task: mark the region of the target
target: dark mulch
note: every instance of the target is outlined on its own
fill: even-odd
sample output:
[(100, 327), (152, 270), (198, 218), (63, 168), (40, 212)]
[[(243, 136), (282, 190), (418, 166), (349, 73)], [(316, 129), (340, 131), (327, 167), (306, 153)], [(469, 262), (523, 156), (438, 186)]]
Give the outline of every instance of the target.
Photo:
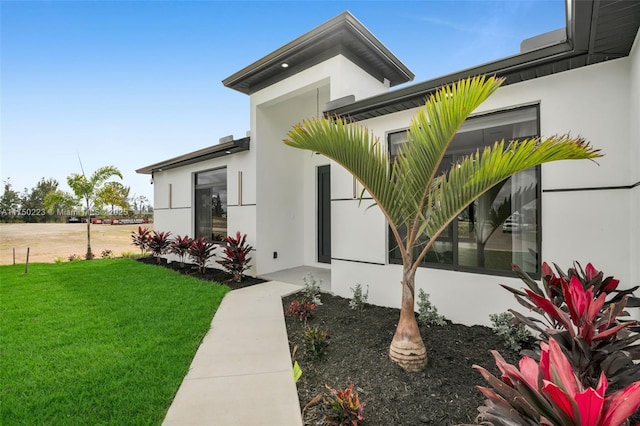
[(162, 266), (176, 271), (182, 274), (205, 280), (227, 285), (232, 289), (238, 289), (266, 282), (265, 280), (244, 275), (241, 282), (239, 283), (232, 281), (232, 276), (223, 270), (214, 268), (206, 268), (204, 273), (201, 273), (195, 265), (186, 263), (182, 267), (179, 262), (173, 262), (167, 263), (166, 259), (160, 257), (160, 263), (158, 263), (156, 258), (151, 256), (147, 256), (137, 259), (142, 263)]
[[(296, 359), (304, 372), (297, 384), (300, 402), (303, 407), (318, 394), (325, 392), (325, 383), (334, 388), (346, 388), (351, 382), (358, 389), (360, 400), (364, 402), (365, 425), (449, 425), (463, 423), (472, 423), (483, 400), (475, 385), (484, 384), (481, 375), (471, 367), (474, 363), (483, 366), (496, 374), (495, 364), (489, 350), (497, 348), (510, 363), (518, 362), (517, 354), (505, 348), (501, 339), (494, 334), (490, 328), (479, 326), (470, 327), (449, 323), (445, 326), (421, 326), (421, 332), (428, 350), (428, 366), (422, 373), (407, 373), (389, 360), (388, 350), (399, 316), (399, 310), (369, 305), (360, 313), (349, 308), (348, 299), (322, 294), (322, 305), (317, 307), (307, 325), (326, 327), (330, 336), (330, 343), (322, 360), (318, 360), (305, 351), (302, 341), (303, 323), (293, 317), (285, 317), (291, 349), (298, 344)], [(319, 407), (312, 407), (305, 414), (305, 424), (314, 425), (322, 414)], [(294, 295), (283, 299), (285, 312)]]

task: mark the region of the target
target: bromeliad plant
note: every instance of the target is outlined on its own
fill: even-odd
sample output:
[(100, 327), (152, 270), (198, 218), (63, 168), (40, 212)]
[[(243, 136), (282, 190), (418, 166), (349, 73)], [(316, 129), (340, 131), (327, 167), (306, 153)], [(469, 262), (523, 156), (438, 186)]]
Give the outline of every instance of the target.
[(190, 258), (194, 261), (197, 266), (200, 273), (204, 273), (205, 271), (207, 261), (213, 256), (216, 245), (203, 237), (193, 240), (188, 250), (188, 254)]
[(157, 263), (160, 263), (162, 255), (167, 253), (171, 244), (171, 240), (168, 238), (171, 236), (171, 232), (156, 232), (154, 231), (153, 235), (150, 237), (148, 245), (153, 255), (156, 259)]
[(249, 263), (251, 259), (249, 255), (253, 247), (246, 243), (247, 234), (241, 236), (240, 232), (238, 231), (235, 236), (227, 236), (223, 241), (227, 244), (223, 251), (224, 258), (216, 261), (231, 275), (234, 282), (241, 282), (244, 270), (249, 269)]
[(188, 253), (189, 248), (194, 240), (187, 236), (181, 237), (179, 234), (171, 243), (169, 248), (170, 252), (177, 255), (180, 260), (180, 264), (181, 268), (184, 268), (184, 260)]
[(501, 380), (494, 376), (481, 366), (473, 365), (494, 389), (477, 386), (486, 398), (484, 405), (478, 408), (479, 414), (476, 421), (497, 426), (504, 425), (603, 426), (617, 426), (629, 424), (627, 420), (640, 407), (640, 382), (635, 382), (622, 390), (606, 395), (609, 382), (604, 373), (600, 374), (596, 387), (586, 387), (576, 375), (569, 361), (558, 344), (552, 339), (549, 344), (541, 343), (542, 350), (539, 362), (525, 356), (519, 361), (519, 368), (507, 363), (497, 351), (491, 351), (502, 374)]
[[(616, 291), (619, 281), (610, 276), (603, 280), (603, 274), (589, 263), (583, 272), (579, 264), (566, 275), (556, 267), (560, 276), (555, 275), (546, 263), (543, 266), (543, 289), (532, 279), (516, 266), (513, 267), (529, 288), (522, 291), (505, 286), (503, 287), (513, 293), (520, 304), (540, 315), (542, 319), (526, 316), (513, 310), (509, 310), (519, 322), (539, 332), (541, 340), (547, 342), (554, 338), (569, 357), (579, 378), (584, 386), (596, 386), (603, 372), (611, 383), (621, 386), (640, 380), (640, 365), (633, 362), (640, 360), (640, 344), (635, 344), (640, 338), (640, 334), (632, 334), (628, 329), (637, 324), (633, 321), (621, 322), (619, 318), (627, 314), (625, 309), (634, 289), (623, 291)], [(524, 352), (530, 356), (538, 357), (529, 351)]]
[(151, 236), (151, 232), (148, 228), (139, 226), (137, 231), (132, 231), (131, 233), (132, 245), (137, 246), (140, 250), (143, 256), (149, 248), (149, 243)]
[(401, 310), (400, 317), (389, 351), (390, 358), (407, 371), (420, 371), (427, 365), (427, 354), (414, 313), (415, 274), (423, 259), (449, 223), (465, 210), (469, 204), (500, 182), (521, 171), (547, 162), (568, 159), (587, 159), (600, 157), (598, 150), (592, 149), (584, 139), (565, 136), (496, 143), (461, 160), (443, 173), (439, 171), (448, 148), (465, 119), (503, 83), (502, 79), (481, 76), (467, 79), (439, 89), (427, 101), (412, 120), (407, 136), (408, 140), (392, 163), (385, 147), (369, 130), (340, 117), (318, 118), (305, 121), (290, 130), (284, 142), (290, 146), (322, 154), (340, 164), (358, 180), (385, 217), (399, 249), (403, 264)]

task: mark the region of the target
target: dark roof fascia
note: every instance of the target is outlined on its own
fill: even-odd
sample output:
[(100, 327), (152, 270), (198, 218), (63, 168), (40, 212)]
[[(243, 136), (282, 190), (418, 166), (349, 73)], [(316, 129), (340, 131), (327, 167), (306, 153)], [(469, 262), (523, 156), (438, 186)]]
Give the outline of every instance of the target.
[(392, 105), (407, 103), (413, 104), (408, 109), (423, 104), (427, 97), (441, 87), (471, 76), (475, 76), (484, 74), (491, 75), (499, 75), (517, 71), (535, 64), (541, 64), (551, 62), (558, 58), (564, 57), (573, 51), (571, 43), (565, 42), (531, 52), (510, 57), (471, 68), (419, 83), (400, 89), (363, 99), (352, 104), (323, 112), (328, 116), (349, 116), (356, 121), (386, 114), (376, 111)]
[[(239, 91), (246, 94), (251, 94), (265, 86), (264, 82), (247, 86), (252, 76), (273, 67), (279, 67), (295, 54), (306, 49), (322, 49), (323, 41), (335, 32), (345, 29), (355, 36), (362, 45), (374, 50), (379, 58), (387, 64), (391, 66), (400, 77), (397, 81), (390, 82), (392, 86), (410, 81), (415, 77), (414, 73), (405, 65), (359, 21), (349, 12), (345, 11), (292, 41), (221, 81), (225, 86)], [(304, 69), (309, 66), (314, 64), (314, 61), (307, 61), (302, 67), (298, 66), (293, 69), (282, 70), (281, 77), (269, 83), (281, 80)], [(326, 53), (318, 51), (316, 55), (326, 59)], [(335, 52), (345, 53), (341, 47)]]
[[(346, 116), (353, 120), (358, 121), (421, 106), (429, 96), (442, 86), (473, 76), (485, 74), (508, 77), (518, 75), (539, 66), (567, 61), (588, 64), (621, 56), (611, 55), (604, 56), (593, 52), (594, 40), (598, 14), (595, 8), (599, 7), (599, 0), (567, 0), (566, 5), (566, 21), (567, 40), (563, 42), (533, 51), (516, 55), (419, 83), (400, 89), (360, 100), (360, 101), (324, 112), (326, 116)], [(532, 77), (520, 79), (507, 79), (504, 85), (515, 83)]]
[(150, 174), (196, 163), (244, 151), (250, 150), (250, 136), (232, 141), (222, 143), (196, 151), (189, 153), (167, 160), (144, 167), (136, 170), (136, 173), (143, 174)]

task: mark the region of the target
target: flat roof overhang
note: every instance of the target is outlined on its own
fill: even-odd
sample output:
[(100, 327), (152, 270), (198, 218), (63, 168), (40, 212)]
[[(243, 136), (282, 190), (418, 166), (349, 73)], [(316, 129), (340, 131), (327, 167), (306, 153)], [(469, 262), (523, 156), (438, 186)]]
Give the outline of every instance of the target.
[(249, 150), (250, 146), (250, 137), (246, 137), (226, 142), (220, 143), (216, 145), (186, 154), (141, 168), (136, 170), (136, 173), (143, 174), (150, 174), (188, 165), (203, 161), (228, 155)]
[(249, 95), (341, 53), (380, 81), (388, 80), (391, 87), (413, 80), (414, 74), (360, 22), (349, 12), (345, 11), (232, 75), (222, 81), (225, 86)]
[(441, 87), (469, 77), (484, 74), (506, 78), (505, 85), (521, 82), (597, 63), (628, 56), (640, 27), (640, 1), (618, 0), (567, 0), (567, 39), (563, 42), (488, 63), (358, 101), (348, 105), (324, 111), (326, 116), (344, 116), (356, 121), (367, 119), (422, 106), (428, 97)]

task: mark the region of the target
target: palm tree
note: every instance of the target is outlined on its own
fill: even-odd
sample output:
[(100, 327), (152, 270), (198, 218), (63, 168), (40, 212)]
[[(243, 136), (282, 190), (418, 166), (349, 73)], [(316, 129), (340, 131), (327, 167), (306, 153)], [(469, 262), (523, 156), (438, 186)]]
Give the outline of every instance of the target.
[[(99, 207), (102, 202), (100, 196), (104, 186), (111, 177), (116, 176), (122, 178), (121, 172), (115, 166), (105, 166), (98, 169), (89, 177), (85, 175), (84, 171), (80, 174), (74, 173), (67, 177), (67, 182), (74, 194), (76, 200), (84, 205), (87, 218), (87, 250), (85, 258), (88, 260), (93, 258), (93, 254), (91, 248), (90, 235), (91, 211)], [(57, 203), (70, 198), (72, 195), (61, 191), (56, 191), (49, 194), (45, 199), (45, 206), (48, 210)]]
[[(287, 134), (286, 145), (321, 153), (344, 167), (361, 183), (385, 216), (400, 251), (403, 265), (401, 309), (399, 322), (390, 346), (390, 358), (407, 371), (421, 371), (427, 363), (427, 354), (414, 314), (415, 273), (419, 265), (440, 234), (446, 229), (448, 224), (472, 202), (494, 186), (515, 173), (546, 162), (567, 159), (585, 159), (599, 157), (599, 150), (592, 149), (584, 139), (565, 136), (509, 142), (502, 141), (466, 157), (442, 174), (437, 172), (448, 146), (461, 125), (470, 114), (501, 85), (503, 80), (492, 77), (474, 77), (439, 89), (416, 114), (411, 123), (407, 142), (391, 166), (385, 146), (364, 127), (340, 118), (319, 118), (307, 120), (293, 127)], [(419, 253), (414, 257), (414, 247), (420, 247)]]

